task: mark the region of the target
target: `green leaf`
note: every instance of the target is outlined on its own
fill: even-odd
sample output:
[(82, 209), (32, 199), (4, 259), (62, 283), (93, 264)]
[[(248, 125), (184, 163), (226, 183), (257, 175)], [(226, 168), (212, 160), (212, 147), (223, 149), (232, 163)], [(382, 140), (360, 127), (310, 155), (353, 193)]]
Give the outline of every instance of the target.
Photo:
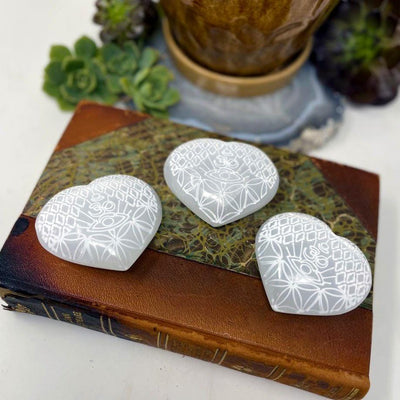
[(138, 110), (143, 111), (147, 110), (146, 109), (142, 100), (141, 95), (140, 97), (139, 93), (133, 92), (132, 100), (133, 100)]
[(139, 66), (141, 69), (145, 68), (149, 68), (153, 66), (157, 61), (159, 57), (159, 52), (153, 48), (147, 47), (143, 50), (141, 57), (140, 56)]
[(60, 96), (69, 103), (76, 104), (86, 96), (81, 92), (81, 91), (74, 87), (69, 86), (64, 84), (60, 86), (59, 91), (60, 89)]
[(134, 77), (133, 83), (135, 87), (136, 86), (140, 85), (148, 76), (150, 72), (150, 69), (148, 68), (144, 68), (146, 69), (139, 70)]
[(55, 61), (61, 61), (67, 56), (71, 56), (71, 52), (70, 51), (66, 46), (60, 45), (53, 45), (50, 50), (50, 60)]
[(168, 107), (173, 105), (180, 101), (180, 95), (178, 90), (174, 88), (169, 88), (163, 97), (162, 102), (164, 106)]
[(64, 111), (72, 111), (75, 109), (76, 105), (77, 104), (74, 104), (70, 103), (65, 100), (60, 96), (57, 99), (58, 104), (60, 109)]
[(91, 58), (95, 56), (97, 52), (97, 47), (94, 41), (87, 37), (88, 36), (83, 36), (75, 42), (74, 46), (75, 52), (78, 57)]
[(132, 56), (138, 61), (140, 57), (140, 51), (138, 47), (135, 42), (131, 41), (127, 41), (123, 43), (123, 48), (125, 52)]
[(70, 56), (72, 57), (67, 57), (63, 59), (62, 66), (63, 70), (68, 73), (78, 70), (84, 67), (85, 63), (83, 59), (78, 58), (74, 57)]
[(150, 73), (146, 81), (151, 83), (153, 89), (152, 96), (152, 100), (161, 100), (168, 88), (169, 82), (169, 81), (168, 77), (164, 75), (160, 76), (157, 77)]
[(157, 65), (152, 68), (152, 76), (162, 77), (162, 78), (167, 80), (168, 82), (174, 79), (174, 75), (172, 73), (166, 66), (162, 65)]
[(107, 43), (99, 50), (101, 58), (107, 63), (109, 61), (113, 58), (123, 53), (121, 49), (116, 45), (112, 43)]
[(134, 57), (129, 55), (125, 53), (121, 53), (113, 58), (106, 64), (108, 72), (114, 73), (122, 76), (131, 75), (136, 71), (137, 67), (137, 63)]
[(105, 66), (100, 60), (96, 59), (91, 59), (93, 60), (87, 60), (89, 67), (95, 74), (96, 76), (99, 80), (103, 80), (107, 72), (107, 70)]
[(128, 95), (128, 96), (133, 98), (134, 88), (134, 86), (132, 80), (126, 77), (122, 77), (124, 78), (120, 78), (120, 84), (123, 92)]
[(55, 84), (48, 80), (45, 80), (42, 88), (44, 92), (53, 97), (58, 97), (59, 95), (59, 90), (58, 85)]
[(152, 110), (148, 110), (147, 112), (154, 116), (158, 118), (162, 118), (163, 119), (168, 118), (169, 114), (167, 110), (159, 111), (161, 110), (150, 109)]
[(140, 92), (141, 96), (145, 98), (149, 98), (152, 96), (153, 92), (153, 87), (150, 82), (145, 81), (140, 87)]
[(109, 1), (106, 9), (107, 15), (108, 20), (110, 25), (114, 27), (120, 25), (129, 18), (130, 14), (136, 7), (135, 2), (129, 1), (124, 1), (118, 0), (120, 1)]
[(50, 63), (46, 66), (45, 71), (45, 79), (55, 85), (60, 85), (60, 84), (65, 82), (67, 78), (67, 76), (62, 67), (62, 63), (59, 61), (50, 61)]
[[(73, 86), (84, 93), (90, 93), (94, 91), (97, 86), (97, 81), (96, 76), (93, 71), (91, 71), (88, 69), (81, 69), (72, 74), (69, 76), (73, 76), (73, 80), (72, 85)], [(69, 80), (67, 80), (67, 83), (69, 83)]]
[(99, 84), (95, 92), (91, 93), (88, 99), (100, 102), (107, 104), (113, 104), (118, 100), (118, 96), (117, 96), (109, 91), (108, 87), (104, 84)]
[(119, 76), (115, 75), (108, 75), (106, 78), (106, 84), (109, 91), (114, 94), (120, 94), (123, 90), (121, 85)]
[(148, 99), (144, 98), (143, 101), (144, 106), (149, 109), (161, 111), (163, 111), (167, 109), (167, 106), (165, 105), (161, 102), (157, 101), (153, 101), (150, 99)]

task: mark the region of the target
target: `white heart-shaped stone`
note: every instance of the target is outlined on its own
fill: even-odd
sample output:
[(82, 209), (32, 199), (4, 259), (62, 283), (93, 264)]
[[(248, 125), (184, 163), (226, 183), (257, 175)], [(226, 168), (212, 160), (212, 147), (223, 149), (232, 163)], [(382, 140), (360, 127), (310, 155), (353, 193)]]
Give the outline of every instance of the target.
[(300, 213), (283, 213), (268, 219), (260, 228), (256, 237), (256, 256), (263, 284), (272, 309), (277, 312), (308, 315), (338, 315), (353, 310), (363, 302), (371, 290), (372, 278), (371, 269), (366, 258), (359, 248), (346, 238), (335, 235), (325, 223), (314, 217)]
[(37, 217), (35, 225), (38, 239), (42, 246), (49, 252), (62, 259), (83, 265), (105, 269), (124, 271), (130, 268), (150, 242), (157, 231), (161, 221), (162, 215), (161, 203), (157, 194), (153, 188), (142, 180), (131, 176), (121, 175), (110, 175), (95, 180), (85, 186), (76, 186), (63, 190), (50, 199), (42, 209)]
[(254, 146), (238, 142), (225, 142), (220, 140), (203, 138), (192, 140), (181, 145), (171, 152), (164, 165), (164, 177), (169, 187), (176, 197), (194, 213), (213, 227), (218, 227), (230, 223), (253, 213), (266, 205), (276, 194), (279, 184), (278, 172), (273, 163), (265, 153)]

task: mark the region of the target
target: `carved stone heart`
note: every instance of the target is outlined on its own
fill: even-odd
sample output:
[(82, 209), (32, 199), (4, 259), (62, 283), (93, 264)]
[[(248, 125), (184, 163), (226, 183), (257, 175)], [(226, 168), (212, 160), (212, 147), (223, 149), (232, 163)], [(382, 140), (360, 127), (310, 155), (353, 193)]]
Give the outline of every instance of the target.
[(371, 270), (367, 260), (359, 248), (347, 239), (334, 234), (326, 224), (318, 219), (309, 215), (298, 213), (283, 213), (272, 217), (263, 224), (258, 232), (256, 239), (256, 254), (261, 277), (271, 306), (274, 311), (293, 314), (316, 315), (336, 315), (345, 313), (354, 309), (362, 303), (369, 293), (372, 282)]
[(143, 181), (132, 176), (120, 175), (110, 175), (95, 180), (86, 186), (76, 186), (63, 190), (50, 199), (42, 209), (36, 220), (35, 227), (39, 241), (46, 250), (62, 259), (87, 266), (122, 271), (128, 270), (151, 241), (159, 227), (162, 215), (161, 204), (157, 194), (152, 187)]
[(264, 152), (253, 146), (244, 143), (234, 142), (225, 142), (215, 139), (206, 138), (189, 141), (177, 147), (168, 157), (164, 166), (164, 177), (169, 187), (176, 197), (198, 216), (212, 226), (217, 227), (230, 223), (246, 216), (265, 206), (276, 194), (279, 184), (279, 178), (277, 170), (272, 162)]

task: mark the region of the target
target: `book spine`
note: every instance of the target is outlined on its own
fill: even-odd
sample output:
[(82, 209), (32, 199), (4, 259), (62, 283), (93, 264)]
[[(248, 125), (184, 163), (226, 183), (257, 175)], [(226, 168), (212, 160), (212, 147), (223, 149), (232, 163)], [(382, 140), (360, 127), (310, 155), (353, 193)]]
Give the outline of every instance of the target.
[(319, 374), (314, 375), (280, 362), (267, 363), (240, 355), (229, 349), (223, 343), (219, 346), (208, 347), (179, 337), (149, 324), (147, 328), (140, 323), (136, 323), (134, 318), (130, 321), (124, 321), (120, 318), (114, 318), (104, 313), (78, 306), (72, 306), (68, 304), (46, 300), (31, 296), (12, 293), (2, 293), (2, 297), (6, 304), (2, 307), (7, 310), (42, 316), (55, 320), (66, 322), (101, 332), (121, 338), (149, 345), (225, 366), (239, 371), (273, 380), (333, 399), (344, 400), (354, 400), (363, 398), (368, 391), (369, 385), (368, 378), (362, 377), (357, 384), (357, 378), (349, 384), (344, 384), (332, 375), (330, 382)]

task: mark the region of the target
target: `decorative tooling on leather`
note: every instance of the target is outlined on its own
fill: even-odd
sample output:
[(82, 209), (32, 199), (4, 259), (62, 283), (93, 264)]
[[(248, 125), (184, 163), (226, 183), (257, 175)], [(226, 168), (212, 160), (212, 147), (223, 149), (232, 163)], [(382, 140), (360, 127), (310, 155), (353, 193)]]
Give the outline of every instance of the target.
[[(373, 269), (376, 242), (354, 213), (313, 163), (309, 157), (289, 152), (269, 146), (259, 146), (271, 159), (277, 167), (280, 178), (280, 186), (276, 195), (272, 201), (260, 210), (240, 220), (218, 228), (213, 228), (195, 215), (174, 196), (165, 183), (163, 175), (163, 165), (170, 152), (180, 144), (197, 138), (208, 137), (222, 139), (220, 136), (189, 127), (172, 123), (169, 121), (150, 118), (129, 127), (125, 127), (66, 149), (53, 153), (23, 213), (34, 218), (50, 198), (63, 189), (76, 185), (84, 185), (99, 177), (111, 174), (124, 174), (136, 176), (153, 186), (161, 199), (163, 210), (163, 218), (158, 232), (149, 247), (156, 250), (214, 266), (253, 276), (259, 277), (254, 248), (255, 236), (260, 226), (269, 218), (276, 214), (286, 212), (300, 212), (312, 215), (326, 222), (335, 234), (345, 237), (355, 243), (363, 252)], [(362, 305), (370, 310), (372, 303), (372, 291)]]

